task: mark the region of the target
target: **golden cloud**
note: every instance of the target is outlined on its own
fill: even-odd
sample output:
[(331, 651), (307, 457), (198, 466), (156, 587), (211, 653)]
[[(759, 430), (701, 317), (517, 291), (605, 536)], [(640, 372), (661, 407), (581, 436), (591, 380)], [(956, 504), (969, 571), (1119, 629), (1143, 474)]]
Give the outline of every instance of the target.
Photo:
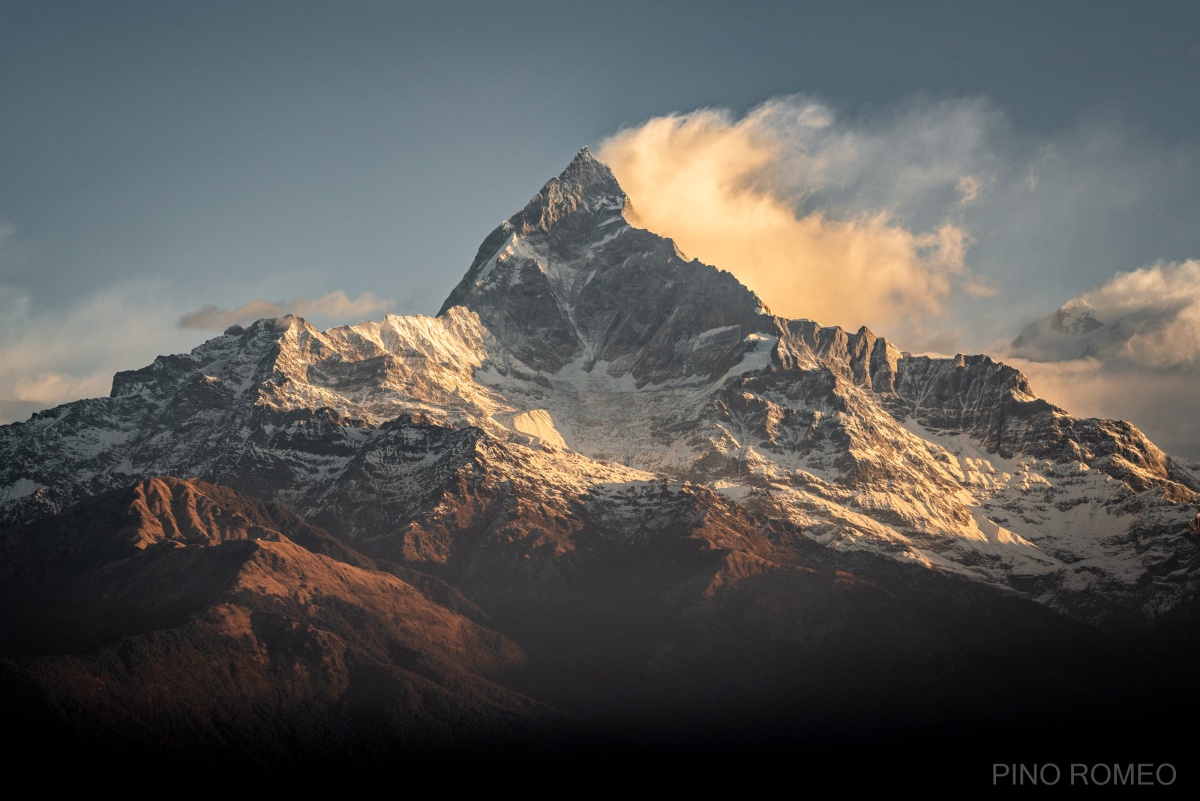
[[(784, 160), (778, 104), (769, 104), (737, 121), (722, 111), (705, 110), (653, 119), (638, 127), (622, 131), (602, 144), (598, 156), (609, 165), (631, 198), (633, 223), (673, 239), (687, 255), (732, 272), (778, 314), (855, 328), (862, 324), (919, 331), (925, 318), (940, 313), (956, 289), (987, 293), (986, 287), (972, 283), (964, 265), (969, 236), (961, 226), (948, 219), (929, 231), (909, 231), (887, 210), (865, 210), (835, 219), (822, 211), (798, 212), (795, 176), (773, 176)], [(853, 159), (854, 137), (841, 137), (834, 144), (805, 152), (804, 172), (818, 181), (826, 180)], [(787, 122), (803, 135), (830, 126), (832, 117), (822, 106), (811, 104), (794, 109)], [(794, 141), (786, 161), (797, 163)]]

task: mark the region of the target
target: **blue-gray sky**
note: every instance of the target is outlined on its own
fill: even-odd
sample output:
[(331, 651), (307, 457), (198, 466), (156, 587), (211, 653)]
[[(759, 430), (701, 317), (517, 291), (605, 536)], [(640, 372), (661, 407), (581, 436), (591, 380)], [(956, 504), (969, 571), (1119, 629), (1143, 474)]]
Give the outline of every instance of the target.
[[(768, 127), (777, 144), (766, 190), (806, 214), (849, 220), (886, 212), (889, 226), (921, 236), (951, 219), (966, 238), (961, 273), (922, 326), (883, 316), (901, 347), (979, 350), (1010, 340), (1025, 322), (1136, 268), (1200, 257), (1200, 6), (1178, 2), (885, 3), (519, 2), (0, 2), (0, 423), (53, 403), (106, 392), (111, 372), (143, 365), (159, 353), (188, 349), (217, 331), (179, 325), (179, 320), (218, 326), (234, 311), (300, 310), (324, 326), (395, 313), (433, 313), (465, 270), (482, 238), (587, 145), (599, 150), (612, 136), (665, 116), (715, 110), (733, 130), (764, 108), (823, 108), (835, 122), (816, 140), (782, 122)], [(859, 147), (837, 180), (816, 186), (795, 155), (844, 153), (847, 141)], [(1137, 423), (1178, 450), (1200, 457), (1200, 435), (1181, 436), (1165, 411), (1143, 410)], [(975, 184), (906, 184), (914, 169), (930, 176), (941, 163), (945, 176), (978, 182), (979, 201), (955, 206)], [(1122, 408), (1100, 404), (1083, 412), (1129, 416)], [(829, 319), (832, 324), (881, 326), (870, 319)], [(1194, 380), (1196, 360), (1172, 367)]]

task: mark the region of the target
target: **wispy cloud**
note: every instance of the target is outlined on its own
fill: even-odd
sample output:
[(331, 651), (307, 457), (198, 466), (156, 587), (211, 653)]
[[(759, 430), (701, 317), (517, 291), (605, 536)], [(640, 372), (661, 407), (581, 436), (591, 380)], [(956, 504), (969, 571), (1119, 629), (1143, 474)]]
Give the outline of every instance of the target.
[(9, 286), (0, 286), (0, 423), (23, 418), (33, 411), (80, 398), (108, 395), (114, 372), (145, 366), (159, 354), (186, 350), (198, 344), (197, 334), (180, 331), (172, 325), (175, 316), (163, 301), (160, 285), (152, 282), (126, 284), (119, 289), (109, 289), (65, 309), (51, 310), (39, 307), (28, 292)]
[(52, 309), (39, 305), (29, 291), (0, 284), (0, 423), (24, 419), (32, 412), (74, 400), (107, 395), (115, 372), (143, 367), (160, 355), (188, 351), (209, 335), (200, 329), (222, 329), (234, 323), (290, 312), (340, 322), (387, 308), (387, 303), (366, 292), (353, 299), (338, 291), (320, 297), (277, 304), (253, 302), (228, 312), (211, 306), (182, 316), (161, 281), (126, 282), (118, 288), (109, 288), (65, 308)]
[(1077, 414), (1130, 419), (1142, 426), (1166, 451), (1200, 461), (1200, 420), (1195, 416), (1196, 398), (1200, 398), (1200, 261), (1190, 260), (1180, 263), (1158, 264), (1119, 274), (1098, 287), (1070, 299), (1057, 314), (1029, 324), (1002, 355), (1025, 372), (1039, 394)]
[(392, 302), (380, 298), (369, 292), (364, 292), (352, 299), (341, 290), (328, 293), (316, 299), (297, 298), (290, 301), (273, 302), (262, 300), (254, 300), (231, 310), (222, 309), (214, 305), (206, 305), (199, 309), (182, 315), (178, 321), (178, 327), (211, 330), (223, 330), (233, 325), (244, 325), (261, 318), (279, 317), (290, 313), (303, 317), (332, 318), (343, 319), (355, 317), (366, 317), (388, 309)]
[[(316, 298), (299, 298), (279, 304), (256, 300), (229, 311), (211, 305), (184, 314), (176, 296), (162, 280), (148, 279), (111, 286), (72, 302), (47, 303), (28, 288), (0, 280), (0, 424), (26, 418), (35, 411), (82, 398), (108, 395), (115, 372), (143, 367), (160, 355), (187, 351), (201, 343), (209, 330), (222, 330), (232, 324), (291, 313), (312, 318), (320, 325), (353, 322), (386, 309), (392, 304), (366, 291), (351, 299), (344, 291), (333, 291)], [(0, 214), (0, 275), (12, 274), (15, 227)]]
[(1017, 322), (1047, 314), (1062, 300), (1103, 283), (1118, 272), (1162, 259), (1181, 261), (1200, 253), (1200, 152), (1153, 142), (1129, 124), (1106, 118), (1086, 119), (1069, 129), (1039, 134), (1018, 132), (1002, 112), (983, 99), (932, 100), (915, 98), (853, 117), (810, 97), (772, 99), (740, 117), (726, 110), (706, 109), (661, 117), (615, 134), (597, 150), (630, 194), (640, 225), (675, 239), (685, 253), (732, 271), (780, 313), (855, 328), (864, 323), (914, 351), (936, 344), (958, 350), (981, 350), (1012, 338)]

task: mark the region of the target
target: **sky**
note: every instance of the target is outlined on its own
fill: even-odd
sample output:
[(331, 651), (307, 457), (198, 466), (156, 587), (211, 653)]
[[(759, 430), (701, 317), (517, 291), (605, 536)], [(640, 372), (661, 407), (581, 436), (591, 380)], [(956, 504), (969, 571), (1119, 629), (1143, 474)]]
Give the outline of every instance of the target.
[[(468, 267), (481, 240), (588, 145), (614, 168), (644, 226), (675, 239), (687, 254), (732, 270), (779, 314), (857, 329), (862, 324), (913, 353), (989, 352), (1025, 370), (1036, 392), (1075, 414), (1129, 418), (1172, 454), (1200, 460), (1200, 426), (1193, 421), (1200, 381), (1200, 139), (1200, 6), (1178, 2), (839, 3), (569, 2), (0, 2), (0, 422), (25, 419), (34, 410), (108, 392), (114, 371), (141, 367), (160, 354), (186, 351), (233, 323), (294, 311), (322, 327), (396, 314), (433, 314)], [(1025, 327), (1071, 301), (1086, 302), (1114, 333), (1108, 348), (1047, 358), (1011, 345)]]

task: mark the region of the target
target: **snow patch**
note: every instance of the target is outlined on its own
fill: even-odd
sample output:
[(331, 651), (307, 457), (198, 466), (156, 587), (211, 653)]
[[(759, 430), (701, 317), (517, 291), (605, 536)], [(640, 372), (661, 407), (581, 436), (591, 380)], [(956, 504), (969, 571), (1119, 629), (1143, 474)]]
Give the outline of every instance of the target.
[(40, 489), (49, 489), (46, 486), (26, 478), (20, 478), (12, 484), (5, 487), (0, 487), (0, 503), (7, 503), (32, 495)]
[(541, 444), (563, 449), (567, 447), (566, 443), (556, 428), (549, 413), (543, 409), (536, 409), (514, 415), (508, 425), (513, 431), (533, 437), (535, 441)]

